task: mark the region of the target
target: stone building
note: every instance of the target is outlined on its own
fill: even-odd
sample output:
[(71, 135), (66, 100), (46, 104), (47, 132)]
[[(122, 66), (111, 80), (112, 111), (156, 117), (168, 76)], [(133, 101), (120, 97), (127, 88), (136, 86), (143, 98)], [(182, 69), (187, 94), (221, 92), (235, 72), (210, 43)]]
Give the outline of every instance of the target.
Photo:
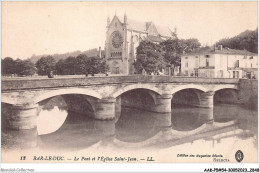
[(181, 60), (181, 71), (182, 75), (187, 76), (201, 77), (220, 78), (258, 78), (258, 55), (254, 53), (244, 50), (239, 50), (227, 48), (223, 48), (221, 44), (217, 47), (211, 48), (209, 47), (197, 49), (187, 54), (182, 55)]
[(135, 60), (136, 56), (136, 48), (142, 40), (148, 40), (157, 43), (159, 43), (164, 40), (171, 38), (176, 37), (176, 28), (173, 33), (169, 28), (156, 25), (152, 22), (140, 22), (132, 20), (127, 18), (126, 13), (123, 19), (115, 15), (111, 22), (109, 18), (107, 20), (107, 27), (105, 47), (105, 55), (106, 61), (109, 66), (110, 73), (115, 74), (122, 74), (126, 75), (134, 73), (134, 68), (133, 64)]

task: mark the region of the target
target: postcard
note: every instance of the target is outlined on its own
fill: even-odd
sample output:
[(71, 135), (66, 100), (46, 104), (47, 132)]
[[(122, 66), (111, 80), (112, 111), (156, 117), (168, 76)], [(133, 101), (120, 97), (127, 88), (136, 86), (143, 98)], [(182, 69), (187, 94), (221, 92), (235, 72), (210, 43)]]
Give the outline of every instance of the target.
[[(2, 6), (1, 115), (1, 163), (75, 163), (96, 163), (108, 164), (123, 163), (127, 164), (190, 163), (228, 164), (233, 163), (258, 163), (258, 7), (257, 1), (245, 2), (240, 1), (224, 2), (173, 1), (165, 2), (156, 1), (102, 2), (42, 2), (38, 1), (24, 2), (3, 1)], [(259, 172), (259, 168), (251, 167), (239, 171)], [(218, 171), (203, 169), (207, 172)]]

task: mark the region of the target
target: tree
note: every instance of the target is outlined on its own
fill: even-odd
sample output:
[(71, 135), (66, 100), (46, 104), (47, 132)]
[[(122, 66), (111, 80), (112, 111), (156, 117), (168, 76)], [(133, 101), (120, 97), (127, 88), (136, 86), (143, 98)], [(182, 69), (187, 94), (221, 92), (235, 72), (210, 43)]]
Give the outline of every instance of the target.
[(63, 66), (63, 70), (65, 75), (74, 75), (76, 74), (77, 66), (76, 58), (75, 57), (71, 57), (71, 56), (67, 58), (64, 60)]
[(91, 74), (102, 73), (106, 73), (108, 69), (108, 66), (104, 60), (98, 57), (88, 57), (84, 54), (81, 54), (76, 57), (76, 58), (71, 56), (67, 58), (64, 60), (62, 59), (57, 62), (55, 66), (57, 74), (62, 75), (66, 75), (85, 74)]
[(54, 71), (55, 69), (55, 65), (56, 63), (53, 57), (51, 56), (47, 56), (45, 57), (41, 57), (36, 63), (36, 65), (38, 72), (39, 75), (47, 75), (50, 71)]
[(163, 58), (162, 49), (160, 45), (149, 41), (142, 41), (137, 48), (137, 55), (136, 60), (133, 64), (138, 74), (142, 73), (143, 69), (149, 74), (158, 70), (158, 65), (164, 62)]
[(185, 52), (187, 53), (192, 51), (195, 49), (199, 48), (201, 45), (198, 39), (193, 38), (187, 39), (181, 39), (181, 40), (177, 38), (178, 39), (169, 39), (164, 41), (160, 43), (161, 47), (162, 47), (164, 60), (171, 65), (173, 69), (177, 66), (180, 66), (181, 62), (181, 55)]
[(18, 58), (19, 59), (13, 60), (12, 58), (8, 57), (3, 60), (2, 61), (2, 74), (16, 74), (20, 76), (26, 75), (31, 75), (35, 74), (36, 70), (36, 68), (34, 64), (29, 60), (22, 60)]
[(178, 65), (180, 64), (180, 55), (182, 54), (185, 47), (186, 46), (179, 41), (181, 40), (175, 39), (173, 40), (171, 39), (167, 40), (163, 41), (165, 42), (161, 42), (161, 45), (164, 52), (163, 53), (164, 60), (169, 63), (177, 66)]
[(7, 57), (5, 58), (1, 61), (2, 66), (1, 64), (2, 71), (1, 69), (2, 72), (2, 76), (4, 73), (4, 75), (11, 74), (15, 74), (15, 62), (11, 57)]
[(90, 74), (105, 73), (109, 70), (108, 66), (104, 60), (98, 57), (88, 57), (84, 54), (80, 54), (82, 55), (77, 56), (77, 66), (80, 71), (81, 74)]
[(101, 73), (105, 73), (109, 70), (109, 66), (107, 65), (105, 60), (101, 59), (98, 57), (96, 57), (100, 60), (98, 60), (99, 62), (97, 68), (98, 68), (98, 72)]
[(136, 57), (136, 61), (133, 63), (135, 70), (137, 74), (141, 74), (144, 68), (145, 60), (145, 55), (137, 55)]
[(89, 56), (88, 58), (85, 54), (81, 54), (77, 56), (76, 59), (77, 65), (77, 69), (78, 69), (80, 74), (84, 74), (89, 73), (90, 65), (90, 61)]
[(219, 45), (223, 45), (223, 47), (228, 47), (228, 48), (244, 50), (244, 49), (251, 52), (258, 53), (258, 29), (257, 29), (253, 31), (251, 31), (247, 30), (234, 37), (230, 38), (226, 38), (222, 39), (216, 43), (217, 47)]
[(19, 74), (22, 70), (22, 61), (24, 61), (18, 58), (14, 61), (15, 72), (14, 70), (15, 75), (16, 74)]
[(56, 74), (60, 75), (64, 75), (65, 71), (64, 73), (64, 59), (61, 59), (55, 64)]
[(195, 49), (199, 48), (201, 45), (198, 40), (198, 39), (193, 38), (187, 39), (181, 39), (175, 38), (177, 39), (169, 39), (164, 41), (159, 44), (156, 44), (152, 42), (148, 41), (142, 41), (137, 48), (137, 53), (136, 60), (133, 64), (137, 73), (142, 73), (143, 69), (149, 74), (156, 71), (161, 68), (162, 64), (165, 64), (174, 68), (177, 66), (180, 66), (181, 59), (181, 55), (185, 52), (190, 52)]
[(188, 39), (183, 39), (179, 40), (180, 47), (187, 53), (188, 53), (194, 50), (195, 49), (200, 48), (201, 46), (201, 44), (198, 39), (192, 38)]
[(88, 73), (95, 74), (99, 73), (100, 71), (99, 67), (100, 63), (100, 58), (94, 57), (90, 58), (89, 59), (88, 63), (89, 61), (89, 67), (91, 68), (88, 69)]
[(35, 74), (37, 70), (34, 64), (29, 60), (26, 60), (17, 62), (19, 64), (16, 64), (20, 67), (19, 68), (17, 72), (17, 74), (21, 76), (25, 75), (26, 76)]

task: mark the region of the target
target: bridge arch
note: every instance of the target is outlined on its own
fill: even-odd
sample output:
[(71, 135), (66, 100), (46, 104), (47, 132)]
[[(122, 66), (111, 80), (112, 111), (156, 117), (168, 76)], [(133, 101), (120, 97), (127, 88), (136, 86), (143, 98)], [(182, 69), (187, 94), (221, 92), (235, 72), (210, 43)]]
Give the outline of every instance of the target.
[(216, 92), (217, 91), (224, 89), (231, 89), (238, 90), (238, 86), (234, 85), (219, 85), (221, 86), (217, 86), (212, 89), (212, 91)]
[(203, 93), (207, 92), (208, 89), (200, 85), (190, 84), (186, 85), (181, 85), (176, 87), (171, 90), (171, 94), (173, 95), (172, 100), (172, 107), (178, 106), (179, 104), (183, 105), (198, 106), (201, 104), (201, 99), (200, 95)]
[(101, 99), (103, 97), (100, 94), (95, 91), (89, 89), (81, 88), (76, 88), (78, 89), (73, 88), (70, 88), (66, 89), (60, 89), (51, 91), (41, 94), (40, 95), (33, 98), (32, 101), (35, 103), (37, 103), (43, 100), (56, 96), (60, 95), (73, 94), (78, 94), (82, 95), (91, 96), (95, 98)]
[(170, 94), (174, 94), (179, 91), (186, 89), (195, 89), (205, 92), (207, 92), (207, 89), (204, 87), (200, 85), (189, 84), (187, 85), (181, 85), (174, 88), (170, 91)]
[(221, 103), (228, 104), (234, 104), (239, 102), (239, 98), (238, 87), (234, 85), (225, 85), (221, 86), (218, 86), (214, 88), (213, 89), (214, 93), (213, 102), (215, 104)]
[(162, 91), (159, 88), (151, 86), (150, 84), (132, 84), (134, 85), (130, 85), (122, 88), (112, 94), (112, 97), (115, 98), (128, 91), (136, 89), (145, 89), (153, 91), (156, 93), (160, 95), (162, 95)]
[(16, 99), (7, 97), (2, 95), (1, 102), (2, 103), (13, 105), (16, 105), (17, 104), (17, 100)]

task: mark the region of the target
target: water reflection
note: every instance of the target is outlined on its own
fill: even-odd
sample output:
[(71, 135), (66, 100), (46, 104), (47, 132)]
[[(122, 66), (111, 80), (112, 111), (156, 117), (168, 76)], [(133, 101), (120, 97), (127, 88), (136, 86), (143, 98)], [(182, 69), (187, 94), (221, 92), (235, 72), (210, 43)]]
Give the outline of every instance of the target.
[(110, 146), (116, 147), (139, 146), (147, 146), (151, 145), (162, 148), (167, 148), (180, 145), (194, 145), (194, 141), (200, 141), (200, 145), (206, 141), (210, 141), (210, 145), (214, 144), (214, 148), (216, 142), (221, 144), (228, 139), (235, 140), (251, 141), (256, 149), (257, 147), (257, 112), (245, 109), (238, 105), (227, 105), (223, 104), (215, 105), (213, 109), (200, 108), (194, 107), (174, 106), (171, 114), (161, 114), (150, 112), (146, 112), (136, 109), (122, 108), (121, 115), (117, 121), (101, 121), (90, 118), (86, 115), (77, 114), (73, 112), (68, 111), (66, 103), (62, 97), (54, 97), (40, 103), (39, 115), (37, 123), (37, 129), (25, 131), (13, 131), (5, 129), (2, 125), (2, 144), (3, 148), (11, 148), (22, 144), (22, 148), (37, 146), (42, 149), (51, 150), (67, 150), (74, 151), (84, 149), (101, 142), (103, 147)]
[(173, 129), (179, 131), (190, 131), (195, 129), (212, 120), (213, 118), (213, 109), (205, 108), (201, 108), (189, 106), (179, 105), (173, 105), (172, 114), (172, 119)]
[(75, 150), (83, 149), (88, 147), (109, 136), (114, 135), (115, 131), (115, 125), (113, 121), (100, 121), (92, 119), (85, 115), (76, 114), (70, 111), (66, 120), (60, 129), (50, 134), (40, 136), (41, 142), (40, 147), (45, 149), (52, 150), (52, 149), (59, 150), (65, 150), (69, 149), (70, 151)]
[(38, 134), (41, 135), (48, 134), (54, 132), (60, 128), (62, 126), (66, 119), (68, 114), (67, 109), (67, 105), (64, 99), (60, 96), (58, 96), (48, 99), (45, 100), (39, 103), (38, 114), (37, 122), (37, 126)]
[(119, 119), (116, 124), (116, 138), (121, 141), (128, 142), (139, 142), (144, 141), (152, 137), (156, 134), (164, 127), (170, 126), (171, 124), (170, 120), (171, 116), (170, 114), (158, 114), (150, 112), (147, 112), (141, 111), (137, 109), (132, 109), (126, 108), (122, 110), (122, 112), (121, 116)]
[(44, 110), (40, 111), (39, 115), (37, 119), (37, 126), (38, 134), (41, 135), (48, 134), (53, 132), (57, 130), (62, 126), (65, 121), (66, 117), (67, 119), (67, 114), (68, 114), (66, 110), (59, 109), (57, 106), (54, 106), (53, 109), (49, 110)]
[(22, 130), (18, 131), (16, 130), (11, 130), (4, 128), (2, 128), (2, 132), (1, 135), (2, 139), (1, 141), (2, 149), (5, 150), (17, 150), (32, 149), (38, 147), (38, 135), (37, 130), (36, 128), (29, 130)]

